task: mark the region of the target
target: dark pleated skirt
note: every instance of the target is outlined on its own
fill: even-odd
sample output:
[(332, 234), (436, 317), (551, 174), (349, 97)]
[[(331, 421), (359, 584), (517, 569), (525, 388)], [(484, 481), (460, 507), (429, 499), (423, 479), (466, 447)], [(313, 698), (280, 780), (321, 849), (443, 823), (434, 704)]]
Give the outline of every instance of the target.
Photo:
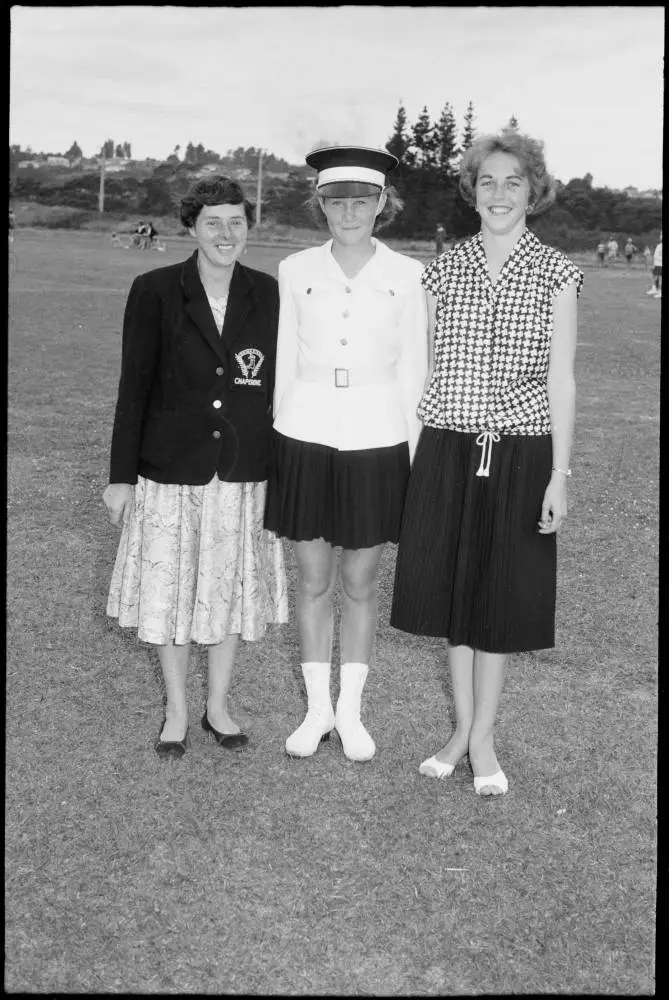
[(408, 487), (398, 549), (391, 617), (393, 627), (415, 634), (448, 638), (451, 645), (464, 645), (484, 651), (506, 653), (553, 647), (554, 639), (556, 579), (556, 535), (539, 535), (538, 525), (544, 493), (551, 475), (552, 445), (550, 436), (503, 436), (493, 444), (489, 477), (476, 477), (482, 453), (474, 435), (425, 427), (421, 433)]
[(348, 451), (340, 451), (320, 444), (299, 441), (273, 431), (273, 456), (268, 483), (265, 527), (282, 537), (298, 541), (322, 538), (333, 545), (351, 549), (367, 548), (386, 542), (397, 542), (410, 468), (408, 444), (404, 442), (390, 447)]

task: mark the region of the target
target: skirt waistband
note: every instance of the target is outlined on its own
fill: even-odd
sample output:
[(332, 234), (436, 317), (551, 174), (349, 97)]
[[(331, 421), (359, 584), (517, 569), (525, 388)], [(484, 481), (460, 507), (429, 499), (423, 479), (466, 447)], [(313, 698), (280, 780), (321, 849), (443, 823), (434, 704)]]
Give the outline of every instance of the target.
[(376, 366), (358, 366), (350, 368), (338, 367), (322, 364), (298, 365), (297, 376), (299, 380), (340, 388), (359, 387), (372, 384), (378, 384), (391, 383), (397, 381), (397, 370), (394, 365)]

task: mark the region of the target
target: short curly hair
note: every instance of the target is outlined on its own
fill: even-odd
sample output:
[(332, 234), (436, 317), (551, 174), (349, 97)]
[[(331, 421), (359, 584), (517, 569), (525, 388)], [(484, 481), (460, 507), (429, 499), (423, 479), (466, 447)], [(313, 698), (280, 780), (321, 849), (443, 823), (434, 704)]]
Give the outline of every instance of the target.
[(459, 187), (463, 198), (471, 206), (476, 207), (476, 195), (475, 190), (478, 173), (484, 160), (493, 153), (500, 152), (515, 156), (519, 161), (529, 182), (530, 192), (528, 214), (536, 215), (548, 209), (555, 201), (556, 193), (555, 181), (547, 170), (544, 154), (544, 143), (529, 136), (512, 130), (504, 130), (499, 133), (480, 136), (465, 152), (461, 161), (459, 173)]
[(203, 207), (226, 204), (236, 205), (243, 204), (247, 222), (249, 227), (253, 226), (254, 216), (253, 207), (246, 199), (241, 185), (236, 181), (224, 175), (212, 175), (196, 182), (182, 199), (180, 205), (180, 222), (187, 228), (193, 227)]

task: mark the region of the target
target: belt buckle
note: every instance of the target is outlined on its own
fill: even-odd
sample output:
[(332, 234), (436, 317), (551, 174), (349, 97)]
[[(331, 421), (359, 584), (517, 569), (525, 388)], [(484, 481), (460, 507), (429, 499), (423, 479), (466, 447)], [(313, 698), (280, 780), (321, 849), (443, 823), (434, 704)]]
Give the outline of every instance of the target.
[(341, 388), (345, 388), (349, 387), (349, 369), (345, 368), (335, 368), (335, 387)]

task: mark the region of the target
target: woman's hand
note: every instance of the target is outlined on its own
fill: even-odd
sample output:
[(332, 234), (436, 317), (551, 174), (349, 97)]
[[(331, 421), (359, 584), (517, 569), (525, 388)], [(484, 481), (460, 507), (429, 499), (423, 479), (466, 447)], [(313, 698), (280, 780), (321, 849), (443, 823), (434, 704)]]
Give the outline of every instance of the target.
[(122, 525), (127, 519), (130, 513), (131, 506), (134, 500), (134, 486), (130, 484), (120, 483), (114, 483), (107, 486), (103, 494), (103, 501), (108, 511), (110, 517), (111, 523), (117, 526)]
[(539, 533), (546, 534), (557, 532), (563, 520), (567, 515), (567, 488), (566, 477), (561, 473), (554, 471), (544, 494), (539, 525)]

